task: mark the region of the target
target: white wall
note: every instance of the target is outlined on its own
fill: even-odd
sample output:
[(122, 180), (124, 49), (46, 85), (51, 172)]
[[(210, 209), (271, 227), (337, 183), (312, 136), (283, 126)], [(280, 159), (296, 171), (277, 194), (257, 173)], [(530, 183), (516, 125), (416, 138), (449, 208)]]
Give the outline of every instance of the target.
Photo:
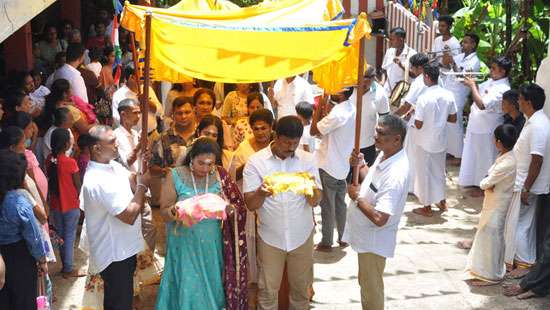
[(55, 0), (0, 0), (0, 42), (3, 41), (16, 31), (49, 6), (55, 2)]

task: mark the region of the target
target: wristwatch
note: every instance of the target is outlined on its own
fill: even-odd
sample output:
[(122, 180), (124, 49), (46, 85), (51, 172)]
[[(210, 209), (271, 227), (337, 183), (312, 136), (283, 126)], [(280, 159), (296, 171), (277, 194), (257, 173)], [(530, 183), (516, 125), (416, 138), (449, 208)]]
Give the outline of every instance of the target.
[(522, 192), (524, 192), (529, 193), (530, 191), (530, 189), (529, 189), (524, 186), (523, 185)]

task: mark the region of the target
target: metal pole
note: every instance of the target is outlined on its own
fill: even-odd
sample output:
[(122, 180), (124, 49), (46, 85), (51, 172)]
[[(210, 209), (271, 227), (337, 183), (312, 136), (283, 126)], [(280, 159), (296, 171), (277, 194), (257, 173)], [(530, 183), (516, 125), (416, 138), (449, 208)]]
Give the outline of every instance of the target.
[[(357, 90), (356, 113), (355, 133), (354, 150), (355, 154), (359, 154), (360, 150), (361, 121), (362, 111), (362, 99), (364, 92), (364, 69), (365, 57), (364, 53), (365, 47), (365, 37), (360, 39), (358, 72), (357, 79)], [(354, 166), (352, 174), (352, 180), (354, 185), (359, 185), (359, 166)]]
[[(144, 72), (144, 79), (143, 94), (140, 99), (141, 101), (141, 110), (142, 122), (141, 139), (140, 143), (142, 152), (148, 149), (148, 131), (147, 124), (149, 108), (149, 96), (150, 74), (151, 41), (151, 25), (152, 13), (148, 11), (145, 16), (145, 31), (146, 35), (145, 40), (145, 49)], [(140, 165), (141, 171), (145, 173), (146, 169), (145, 165)]]

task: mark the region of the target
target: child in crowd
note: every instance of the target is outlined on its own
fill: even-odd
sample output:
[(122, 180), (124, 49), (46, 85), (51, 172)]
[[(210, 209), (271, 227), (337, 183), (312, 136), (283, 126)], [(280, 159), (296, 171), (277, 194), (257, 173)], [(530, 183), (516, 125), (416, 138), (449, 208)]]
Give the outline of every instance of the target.
[(44, 136), (43, 156), (45, 160), (50, 154), (52, 150), (51, 143), (51, 137), (54, 130), (58, 128), (63, 128), (69, 130), (70, 138), (70, 147), (67, 151), (66, 155), (71, 157), (73, 150), (74, 140), (74, 136), (70, 130), (74, 124), (74, 120), (72, 115), (69, 109), (65, 107), (55, 109), (53, 116), (53, 124), (47, 131)]
[(90, 148), (93, 144), (93, 138), (88, 134), (84, 134), (79, 136), (77, 143), (79, 151), (77, 161), (80, 173), (81, 180), (83, 180), (87, 167), (88, 163), (90, 160)]
[(52, 132), (51, 139), (52, 152), (47, 162), (47, 169), (49, 180), (50, 200), (51, 214), (58, 233), (64, 242), (60, 247), (60, 253), (62, 264), (62, 274), (64, 278), (83, 276), (73, 269), (73, 263), (74, 245), (78, 223), (80, 217), (79, 200), (78, 196), (80, 191), (81, 183), (78, 165), (74, 159), (65, 154), (71, 147), (69, 130), (62, 128), (57, 128)]
[(305, 101), (301, 101), (295, 107), (297, 115), (300, 119), (304, 127), (303, 134), (300, 143), (304, 150), (313, 153), (316, 147), (316, 138), (310, 135), (310, 131), (311, 121), (313, 113), (314, 108), (313, 104), (309, 103)]
[(102, 65), (100, 61), (101, 59), (101, 50), (98, 48), (93, 48), (89, 51), (90, 63), (86, 65), (86, 68), (93, 72), (97, 78), (99, 77), (102, 67)]
[(44, 107), (45, 103), (45, 97), (50, 94), (50, 90), (46, 86), (42, 85), (42, 78), (41, 71), (33, 70), (29, 72), (33, 80), (34, 88), (29, 95), (31, 101), (34, 105), (34, 109), (37, 109), (41, 111)]
[(519, 107), (519, 91), (511, 89), (503, 93), (502, 102), (502, 111), (505, 113), (503, 117), (504, 121), (504, 124), (509, 124), (514, 126), (518, 135), (521, 131), (526, 121), (524, 115), (520, 112)]

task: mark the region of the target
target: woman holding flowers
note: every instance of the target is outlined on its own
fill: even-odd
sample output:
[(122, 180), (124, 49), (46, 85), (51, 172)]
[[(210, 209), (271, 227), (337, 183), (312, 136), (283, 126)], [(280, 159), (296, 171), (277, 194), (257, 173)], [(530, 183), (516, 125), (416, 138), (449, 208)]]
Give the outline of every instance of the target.
[[(170, 176), (161, 193), (161, 213), (167, 225), (167, 251), (164, 271), (157, 297), (157, 309), (248, 309), (247, 300), (247, 257), (245, 228), (246, 211), (241, 193), (226, 171), (221, 167), (221, 150), (217, 143), (206, 137), (202, 137), (195, 140), (188, 152), (182, 166), (173, 168)], [(218, 195), (227, 203), (225, 219), (207, 218), (200, 220), (192, 225), (182, 220), (178, 202), (193, 198), (200, 200), (200, 196), (208, 193)]]

